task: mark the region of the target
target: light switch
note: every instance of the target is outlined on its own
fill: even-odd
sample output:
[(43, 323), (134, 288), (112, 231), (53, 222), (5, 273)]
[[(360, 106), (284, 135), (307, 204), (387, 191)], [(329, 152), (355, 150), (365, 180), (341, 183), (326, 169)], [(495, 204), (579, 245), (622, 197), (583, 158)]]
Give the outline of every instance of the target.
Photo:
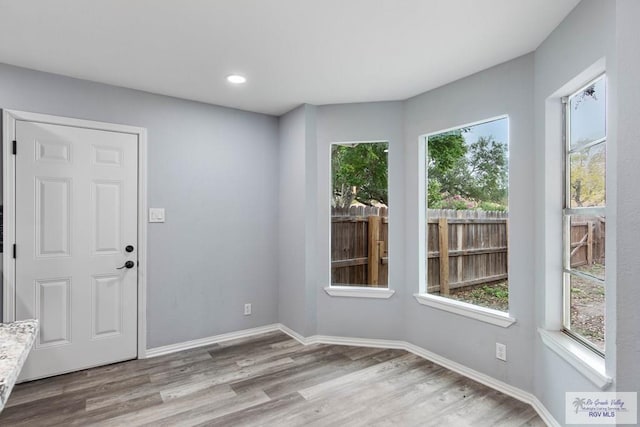
[(149, 222), (152, 223), (161, 223), (165, 222), (165, 209), (163, 208), (149, 208)]

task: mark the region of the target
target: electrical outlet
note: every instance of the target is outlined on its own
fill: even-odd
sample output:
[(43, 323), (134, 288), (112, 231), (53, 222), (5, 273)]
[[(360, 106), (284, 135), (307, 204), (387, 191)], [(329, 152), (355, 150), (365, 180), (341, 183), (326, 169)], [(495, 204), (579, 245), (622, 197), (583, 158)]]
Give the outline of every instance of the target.
[(244, 315), (251, 315), (252, 311), (252, 305), (249, 303), (248, 303), (244, 305)]
[(496, 358), (500, 360), (505, 361), (507, 360), (507, 349), (505, 344), (500, 343), (496, 343)]

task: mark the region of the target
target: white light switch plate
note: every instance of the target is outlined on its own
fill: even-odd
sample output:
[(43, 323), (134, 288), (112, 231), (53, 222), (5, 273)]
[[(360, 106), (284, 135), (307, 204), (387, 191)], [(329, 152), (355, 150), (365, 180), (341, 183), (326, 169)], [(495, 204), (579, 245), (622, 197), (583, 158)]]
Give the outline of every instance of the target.
[(165, 209), (163, 208), (149, 208), (149, 222), (152, 223), (161, 223), (165, 222)]

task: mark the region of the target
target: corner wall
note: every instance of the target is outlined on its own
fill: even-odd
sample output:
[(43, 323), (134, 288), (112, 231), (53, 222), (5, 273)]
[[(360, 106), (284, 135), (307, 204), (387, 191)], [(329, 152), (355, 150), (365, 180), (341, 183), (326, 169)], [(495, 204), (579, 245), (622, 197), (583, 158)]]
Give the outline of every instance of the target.
[[(317, 204), (317, 229), (316, 284), (314, 296), (317, 300), (318, 320), (318, 333), (322, 335), (333, 335), (363, 338), (404, 339), (404, 316), (403, 301), (409, 295), (404, 274), (404, 237), (405, 199), (404, 176), (403, 102), (376, 102), (319, 106), (317, 113), (317, 146), (315, 154), (318, 181), (315, 199)], [(330, 206), (331, 192), (330, 149), (331, 143), (350, 141), (388, 141), (389, 145), (389, 284), (397, 292), (389, 299), (354, 298), (329, 296), (323, 288), (330, 285)]]
[(305, 336), (313, 335), (316, 331), (315, 266), (315, 228), (316, 202), (315, 133), (315, 106), (303, 105), (280, 117), (279, 123), (279, 200), (278, 231), (279, 235), (278, 250), (278, 320), (299, 334)]
[[(291, 280), (281, 270), (280, 279), (286, 288), (280, 299), (280, 313), (293, 320), (295, 307), (289, 307), (292, 301), (303, 301), (303, 286), (316, 290), (312, 298), (317, 304), (317, 333), (323, 335), (408, 341), (464, 365), (529, 392), (533, 390), (532, 369), (535, 332), (533, 298), (533, 226), (535, 218), (530, 207), (533, 190), (533, 55), (529, 54), (403, 102), (383, 102), (319, 106), (315, 112), (317, 118), (311, 130), (316, 131), (315, 152), (302, 153), (304, 119), (300, 108), (291, 112), (280, 121), (287, 133), (282, 143), (289, 148), (293, 129), (298, 140), (297, 169), (312, 153), (317, 170), (317, 188), (313, 194), (305, 193), (307, 204), (314, 203), (317, 216), (306, 217), (316, 224), (305, 232), (304, 237), (317, 239), (316, 255), (305, 257), (315, 261), (315, 280)], [(420, 135), (505, 114), (510, 117), (510, 278), (511, 282), (510, 311), (518, 323), (506, 329), (421, 305), (412, 296), (421, 289), (418, 274), (418, 247), (421, 242), (418, 213), (418, 180)], [(389, 158), (390, 288), (396, 292), (390, 299), (335, 297), (327, 295), (324, 289), (330, 282), (330, 143), (350, 141), (389, 141)], [(281, 202), (293, 191), (302, 191), (302, 184), (309, 175), (300, 170), (295, 184), (281, 183)], [(495, 342), (508, 345), (509, 362), (505, 363), (495, 358)], [(291, 225), (304, 219), (287, 218), (280, 219)], [(295, 247), (301, 248), (305, 239), (297, 235)], [(296, 275), (302, 277), (303, 271), (298, 267)], [(298, 330), (281, 317), (284, 324)], [(281, 251), (290, 245), (281, 243)], [(301, 319), (303, 312), (294, 315)], [(281, 172), (288, 174), (281, 164)], [(302, 223), (294, 227), (301, 230)]]

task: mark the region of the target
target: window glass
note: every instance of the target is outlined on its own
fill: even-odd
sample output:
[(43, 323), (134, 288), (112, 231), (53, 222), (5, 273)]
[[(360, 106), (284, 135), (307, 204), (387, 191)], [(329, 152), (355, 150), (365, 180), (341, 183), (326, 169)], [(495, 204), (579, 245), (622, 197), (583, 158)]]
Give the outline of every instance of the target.
[(388, 147), (388, 142), (360, 142), (352, 143), (331, 144), (332, 187), (331, 206), (331, 284), (337, 286), (388, 287)]
[(573, 275), (567, 274), (568, 286), (570, 290), (570, 321), (567, 326), (570, 331), (587, 341), (588, 345), (594, 346), (598, 350), (603, 353), (605, 349), (604, 331), (605, 313), (605, 291), (604, 284)]
[(601, 78), (590, 84), (586, 88), (571, 96), (569, 104), (571, 117), (570, 130), (571, 135), (570, 140), (570, 148), (575, 149), (605, 137), (606, 135), (606, 105), (605, 80)]
[(601, 280), (605, 280), (605, 240), (606, 222), (604, 216), (592, 215), (570, 215), (570, 269), (592, 276)]
[(581, 207), (593, 207), (598, 206), (603, 207), (605, 204), (605, 166), (606, 162), (605, 145), (603, 142), (598, 144), (569, 154), (570, 192), (571, 202), (570, 204), (572, 208)]
[(427, 136), (426, 185), (426, 289), (428, 293), (502, 311), (507, 312), (509, 288), (508, 276), (508, 119), (506, 117)]
[(564, 225), (564, 330), (598, 353), (604, 354), (605, 332), (605, 293), (606, 287), (605, 260), (606, 207), (606, 81), (604, 75), (570, 96), (565, 104), (565, 115), (567, 136), (566, 159)]

